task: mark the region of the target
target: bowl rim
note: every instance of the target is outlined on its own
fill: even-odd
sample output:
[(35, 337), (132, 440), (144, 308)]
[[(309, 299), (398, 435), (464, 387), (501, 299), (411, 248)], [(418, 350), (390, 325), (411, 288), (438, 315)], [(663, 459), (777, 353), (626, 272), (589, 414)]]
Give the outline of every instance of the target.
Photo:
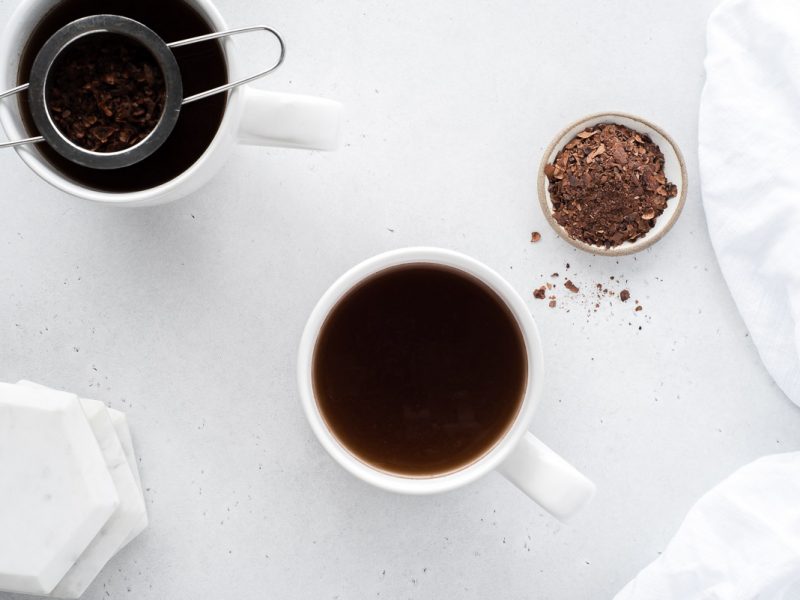
[[(577, 119), (559, 131), (546, 148), (539, 165), (537, 183), (539, 203), (545, 217), (552, 229), (563, 239), (574, 247), (595, 255), (610, 256), (622, 256), (637, 253), (650, 247), (664, 237), (671, 229), (681, 214), (685, 204), (688, 184), (687, 170), (683, 154), (675, 141), (665, 130), (648, 120), (633, 114), (620, 111), (594, 113)], [(655, 131), (667, 141), (678, 161), (681, 173), (681, 190), (675, 210), (663, 226), (653, 229), (634, 242), (628, 242), (609, 248), (593, 245), (571, 237), (567, 231), (555, 220), (551, 208), (544, 170), (549, 157), (558, 146), (566, 143), (565, 137), (574, 129), (590, 121), (600, 118), (614, 119), (615, 117), (629, 119)]]

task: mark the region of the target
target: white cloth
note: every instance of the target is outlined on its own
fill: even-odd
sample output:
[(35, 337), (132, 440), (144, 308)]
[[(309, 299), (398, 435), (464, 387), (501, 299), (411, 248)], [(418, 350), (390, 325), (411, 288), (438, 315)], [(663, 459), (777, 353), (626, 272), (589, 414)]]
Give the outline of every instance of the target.
[(614, 600), (800, 600), (800, 452), (764, 457), (740, 469), (702, 497), (689, 512), (676, 535), (659, 558), (648, 566), (616, 596)]
[(763, 361), (775, 381), (794, 402), (800, 405), (800, 2), (796, 0), (727, 0), (710, 16), (707, 29), (706, 84), (702, 95), (699, 124), (699, 152), (702, 193), (710, 234), (723, 274)]

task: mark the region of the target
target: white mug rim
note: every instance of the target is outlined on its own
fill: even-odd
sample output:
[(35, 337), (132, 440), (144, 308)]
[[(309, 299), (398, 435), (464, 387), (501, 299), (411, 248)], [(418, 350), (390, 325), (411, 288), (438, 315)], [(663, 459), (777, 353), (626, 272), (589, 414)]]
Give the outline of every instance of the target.
[[(92, 201), (110, 204), (132, 204), (145, 203), (169, 194), (200, 174), (220, 148), (223, 139), (238, 128), (235, 120), (240, 116), (243, 97), (240, 89), (229, 92), (225, 111), (214, 138), (200, 157), (188, 168), (170, 180), (154, 187), (132, 192), (110, 192), (89, 188), (70, 180), (62, 175), (34, 150), (25, 146), (15, 147), (16, 152), (31, 170), (48, 183), (69, 194)], [(36, 23), (28, 23), (31, 11), (44, 0), (21, 0), (12, 13), (4, 32), (23, 30), (24, 35), (29, 35)], [(16, 83), (16, 72), (9, 76), (10, 58), (23, 50), (10, 47), (16, 36), (4, 35), (0, 38), (0, 87), (7, 81)], [(11, 140), (30, 136), (14, 118), (11, 106), (14, 102), (0, 102), (0, 123)], [(217, 31), (224, 31), (228, 26), (216, 6), (211, 0), (190, 0)], [(230, 40), (223, 40), (223, 47), (230, 78), (234, 76), (235, 67), (230, 48)]]
[[(318, 440), (333, 458), (350, 473), (368, 483), (388, 491), (409, 494), (431, 494), (456, 489), (474, 481), (497, 468), (512, 451), (528, 430), (543, 389), (543, 352), (538, 328), (527, 306), (515, 289), (493, 269), (462, 253), (435, 247), (408, 247), (381, 253), (355, 265), (338, 278), (325, 292), (313, 309), (302, 334), (298, 356), (297, 374), (301, 402), (308, 421)], [(320, 413), (313, 391), (312, 372), (313, 352), (320, 329), (331, 310), (346, 293), (370, 275), (393, 266), (419, 263), (433, 263), (461, 270), (479, 279), (497, 293), (515, 317), (524, 340), (528, 362), (528, 375), (522, 404), (514, 422), (506, 433), (490, 451), (472, 463), (456, 471), (433, 477), (410, 477), (388, 473), (366, 464), (349, 452), (331, 432)]]

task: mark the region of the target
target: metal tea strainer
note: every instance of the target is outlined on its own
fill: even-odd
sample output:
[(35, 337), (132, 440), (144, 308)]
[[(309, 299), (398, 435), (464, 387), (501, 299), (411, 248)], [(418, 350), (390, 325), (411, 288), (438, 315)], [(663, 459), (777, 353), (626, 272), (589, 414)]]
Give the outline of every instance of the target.
[[(122, 16), (104, 14), (82, 18), (68, 24), (55, 33), (44, 45), (37, 55), (31, 68), (30, 82), (0, 93), (1, 99), (27, 90), (31, 113), (40, 136), (0, 143), (0, 148), (45, 142), (61, 155), (71, 161), (84, 166), (99, 169), (114, 169), (133, 165), (150, 155), (165, 142), (177, 122), (182, 106), (229, 90), (267, 75), (281, 65), (285, 56), (285, 45), (280, 35), (268, 26), (254, 26), (203, 35), (170, 43), (165, 42), (151, 29), (139, 22)], [(132, 39), (149, 51), (162, 71), (165, 87), (165, 95), (163, 111), (156, 125), (145, 138), (129, 148), (114, 152), (97, 152), (85, 149), (70, 141), (55, 124), (50, 114), (47, 101), (48, 81), (53, 65), (64, 50), (78, 40), (94, 34), (115, 34)], [(274, 35), (280, 46), (280, 54), (275, 64), (260, 73), (223, 85), (184, 98), (180, 69), (171, 49), (225, 37), (262, 30)]]

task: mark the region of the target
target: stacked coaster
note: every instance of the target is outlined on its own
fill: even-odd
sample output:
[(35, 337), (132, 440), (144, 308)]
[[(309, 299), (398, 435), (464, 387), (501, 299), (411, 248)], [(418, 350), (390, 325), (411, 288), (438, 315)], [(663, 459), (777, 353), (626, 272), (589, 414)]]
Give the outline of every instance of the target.
[(17, 385), (0, 383), (0, 591), (76, 599), (82, 595), (108, 561), (147, 527), (147, 515), (129, 428), (124, 414), (101, 403), (21, 380)]

